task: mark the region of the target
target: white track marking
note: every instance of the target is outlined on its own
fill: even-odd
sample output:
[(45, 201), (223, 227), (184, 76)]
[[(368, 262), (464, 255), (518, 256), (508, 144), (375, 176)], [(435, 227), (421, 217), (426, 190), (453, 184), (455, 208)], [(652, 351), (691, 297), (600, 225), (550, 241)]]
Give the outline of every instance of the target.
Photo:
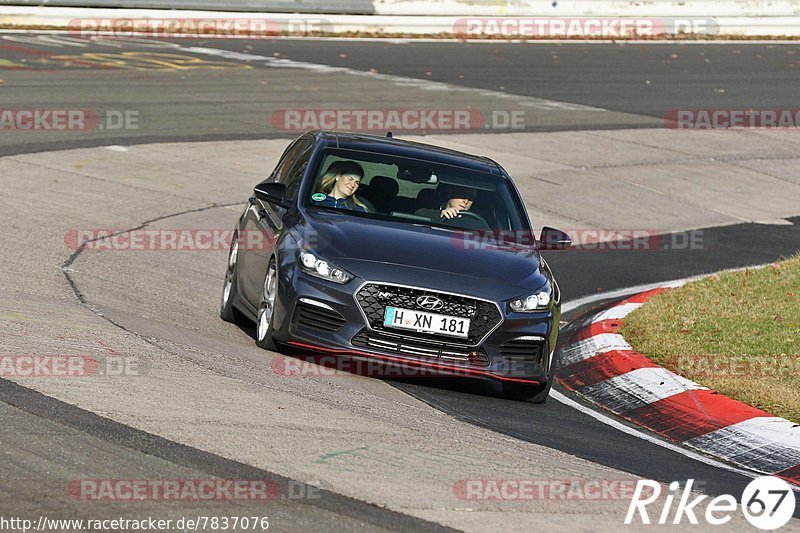
[(191, 53), (210, 55), (229, 59), (253, 62), (260, 62), (266, 67), (303, 69), (321, 73), (338, 73), (386, 81), (399, 86), (417, 88), (422, 90), (442, 92), (467, 92), (495, 98), (502, 98), (516, 101), (520, 105), (541, 109), (555, 109), (573, 111), (586, 111), (605, 112), (605, 109), (579, 104), (570, 103), (474, 88), (427, 80), (358, 70), (349, 68), (257, 55), (204, 47), (180, 47), (176, 49)]
[(78, 39), (69, 37), (41, 35), (27, 35), (11, 36), (5, 35), (2, 39), (14, 42), (20, 42), (30, 44), (49, 46), (60, 48), (64, 46), (81, 47), (87, 47), (92, 43), (87, 39)]
[(705, 277), (705, 275), (701, 275), (681, 280), (676, 280), (646, 284), (639, 285), (584, 297), (562, 304), (562, 313), (566, 313), (579, 307), (599, 301), (618, 298), (624, 298), (629, 296), (661, 287), (676, 287), (691, 281)]
[(561, 352), (561, 361), (562, 365), (572, 364), (593, 357), (599, 353), (607, 352), (613, 350), (632, 350), (632, 348), (624, 339), (620, 334), (603, 334), (595, 335), (572, 344)]
[[(797, 465), (800, 458), (800, 425), (779, 417), (755, 417), (686, 441), (685, 445), (712, 452), (717, 455), (744, 465), (762, 465), (762, 469), (765, 473), (773, 473), (782, 471)], [(768, 469), (763, 469), (765, 462), (769, 465)]]
[[(579, 403), (556, 390), (552, 390), (550, 396), (557, 401), (567, 406), (575, 409), (602, 423), (622, 432), (638, 438), (707, 465), (739, 474), (751, 478), (759, 478), (760, 474), (741, 469), (721, 462), (709, 457), (657, 438), (626, 425)], [(800, 493), (800, 487), (796, 487), (795, 491)]]
[(592, 319), (592, 323), (608, 320), (621, 319), (640, 307), (642, 306), (642, 303), (628, 303), (615, 306), (601, 313)]
[[(709, 273), (666, 281), (638, 285), (597, 294), (590, 295), (562, 304), (562, 313), (568, 312), (579, 307), (599, 301), (617, 298), (621, 299), (639, 293), (662, 287), (675, 288), (682, 286), (689, 282), (707, 277), (715, 273)], [(737, 272), (749, 269), (753, 270), (764, 268), (774, 263), (772, 262), (764, 264), (727, 269), (715, 272), (717, 274), (732, 272)]]
[(623, 413), (682, 393), (691, 390), (709, 390), (704, 387), (663, 368), (640, 368), (608, 379), (593, 385), (581, 389), (581, 394), (589, 398), (615, 413)]

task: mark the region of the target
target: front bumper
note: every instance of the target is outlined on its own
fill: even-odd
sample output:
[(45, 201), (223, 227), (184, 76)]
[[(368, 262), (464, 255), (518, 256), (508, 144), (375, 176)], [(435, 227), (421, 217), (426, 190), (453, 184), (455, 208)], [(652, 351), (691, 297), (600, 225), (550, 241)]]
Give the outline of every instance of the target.
[[(293, 267), (282, 280), (278, 320), (279, 327), (275, 333), (277, 340), (300, 350), (381, 362), (386, 365), (397, 365), (411, 370), (408, 375), (418, 375), (412, 369), (420, 369), (431, 375), (452, 375), (538, 385), (546, 382), (552, 365), (552, 349), (556, 343), (560, 310), (557, 305), (551, 310), (539, 313), (508, 313), (504, 302), (491, 302), (500, 314), (498, 324), (486, 328), (473, 338), (467, 340), (433, 339), (427, 334), (393, 330), (373, 328), (355, 294), (366, 284), (358, 278), (342, 286), (304, 274)], [(440, 293), (436, 289), (426, 288), (425, 292)], [(389, 282), (368, 282), (395, 286)]]

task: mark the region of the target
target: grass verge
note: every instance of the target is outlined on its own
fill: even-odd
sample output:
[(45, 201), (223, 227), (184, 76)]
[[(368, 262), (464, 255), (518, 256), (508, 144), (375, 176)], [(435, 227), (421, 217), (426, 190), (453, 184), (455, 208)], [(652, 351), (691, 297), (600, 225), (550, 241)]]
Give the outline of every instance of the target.
[(632, 347), (660, 365), (722, 394), (800, 424), (800, 253), (786, 260), (774, 263), (764, 268), (713, 275), (659, 295), (626, 317), (621, 333)]

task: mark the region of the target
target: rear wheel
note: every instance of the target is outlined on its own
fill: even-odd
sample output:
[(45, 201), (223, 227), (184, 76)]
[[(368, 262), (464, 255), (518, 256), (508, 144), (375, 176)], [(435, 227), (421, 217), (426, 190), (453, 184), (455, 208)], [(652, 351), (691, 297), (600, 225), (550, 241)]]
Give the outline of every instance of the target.
[(274, 330), (274, 313), (278, 290), (278, 279), (275, 258), (271, 258), (265, 278), (262, 294), (257, 316), (256, 344), (262, 348), (275, 351), (277, 348), (272, 337)]

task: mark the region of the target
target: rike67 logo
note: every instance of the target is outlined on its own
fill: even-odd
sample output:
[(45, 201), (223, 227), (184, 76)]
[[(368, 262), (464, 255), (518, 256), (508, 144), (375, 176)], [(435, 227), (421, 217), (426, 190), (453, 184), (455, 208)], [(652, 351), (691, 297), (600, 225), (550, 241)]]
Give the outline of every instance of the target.
[(658, 500), (662, 495), (662, 485), (653, 480), (638, 480), (625, 520), (626, 525), (633, 524), (637, 514), (642, 524), (688, 524), (699, 525), (698, 515), (711, 525), (723, 525), (729, 522), (740, 505), (745, 518), (753, 526), (762, 530), (775, 530), (787, 524), (795, 512), (796, 499), (792, 485), (780, 478), (768, 475), (752, 480), (743, 491), (740, 503), (734, 496), (727, 494), (720, 495), (701, 505), (709, 496), (691, 494), (694, 479), (687, 480), (682, 493), (678, 493), (680, 486), (677, 481), (670, 483), (660, 514), (656, 513), (652, 523), (647, 507)]

